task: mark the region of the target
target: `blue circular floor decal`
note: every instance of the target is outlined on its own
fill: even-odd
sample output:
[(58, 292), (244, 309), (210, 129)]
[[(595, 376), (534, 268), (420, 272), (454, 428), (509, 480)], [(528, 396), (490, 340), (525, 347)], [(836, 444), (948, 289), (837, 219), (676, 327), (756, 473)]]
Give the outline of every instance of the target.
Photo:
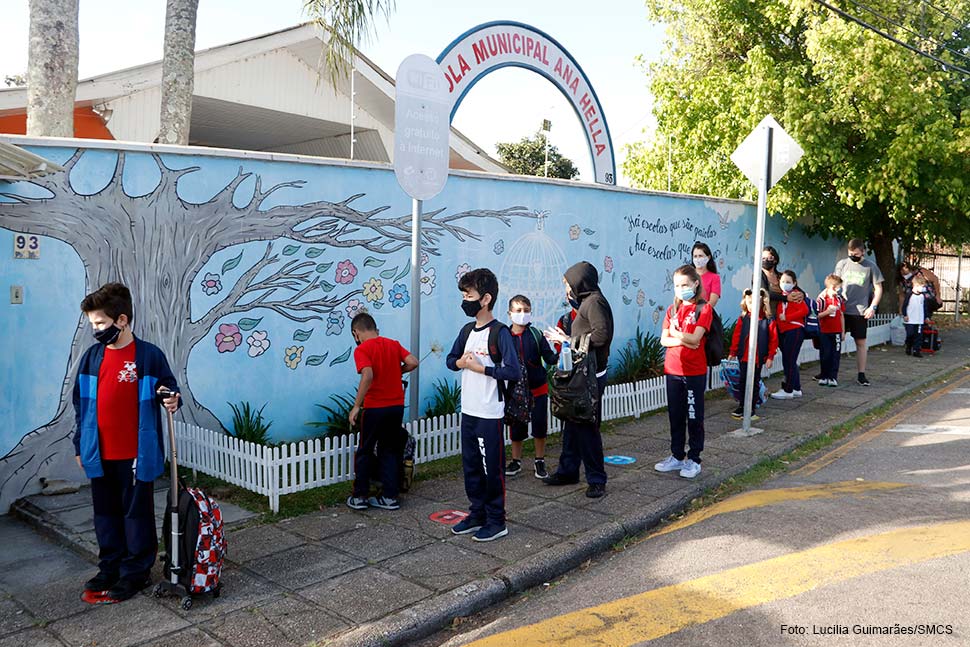
[(636, 462), (636, 458), (630, 456), (618, 455), (613, 455), (604, 457), (604, 462), (609, 464), (616, 465), (626, 465), (631, 464)]

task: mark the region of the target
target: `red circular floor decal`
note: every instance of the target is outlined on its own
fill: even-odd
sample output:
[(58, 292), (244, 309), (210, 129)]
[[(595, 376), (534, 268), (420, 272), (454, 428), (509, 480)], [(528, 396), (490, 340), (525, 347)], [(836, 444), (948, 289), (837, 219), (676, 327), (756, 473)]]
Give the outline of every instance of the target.
[(429, 515), (429, 519), (435, 522), (450, 526), (456, 524), (465, 519), (469, 514), (465, 512), (456, 510), (444, 510), (433, 513)]

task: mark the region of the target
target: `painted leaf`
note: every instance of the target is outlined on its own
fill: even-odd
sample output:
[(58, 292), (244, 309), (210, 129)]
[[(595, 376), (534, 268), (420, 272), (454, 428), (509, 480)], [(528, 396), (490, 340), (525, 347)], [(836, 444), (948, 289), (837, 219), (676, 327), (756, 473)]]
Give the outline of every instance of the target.
[(584, 228), (583, 231), (586, 235), (591, 235), (595, 234), (595, 231), (589, 228)]
[(322, 355), (313, 355), (308, 357), (305, 363), (308, 366), (317, 366), (323, 364), (327, 357), (329, 353), (327, 352)]
[(398, 270), (398, 268), (396, 265), (394, 268), (382, 271), (380, 274), (381, 277), (388, 280), (392, 280)]
[(321, 263), (316, 266), (315, 270), (319, 273), (323, 273), (330, 269), (333, 265), (333, 262), (329, 262), (327, 263)]
[(331, 292), (336, 286), (326, 281), (321, 281), (320, 284), (321, 289), (326, 292)]
[(405, 264), (404, 268), (398, 275), (394, 277), (393, 281), (397, 281), (408, 275), (410, 271), (410, 262)]
[(293, 336), (293, 340), (303, 342), (307, 341), (313, 333), (313, 329), (306, 330), (302, 330), (298, 329)]
[(640, 283), (640, 279), (636, 279), (632, 281), (632, 285), (635, 287), (638, 287)]
[(655, 299), (649, 299), (649, 305), (652, 306), (656, 305), (656, 302), (653, 300)]
[(244, 318), (239, 320), (237, 324), (240, 330), (245, 331), (249, 331), (255, 328), (262, 320), (262, 318), (255, 319), (249, 318)]
[(615, 284), (617, 277), (616, 273), (613, 273), (612, 276), (612, 282)]
[(228, 260), (223, 264), (222, 269), (222, 273), (224, 274), (229, 271), (236, 268), (240, 264), (243, 254), (242, 250), (237, 257)]
[(307, 250), (305, 254), (307, 258), (314, 258), (318, 257), (326, 251), (322, 248), (311, 247)]
[(633, 300), (628, 297), (629, 296), (623, 295), (622, 299), (624, 304), (629, 305), (632, 301)]
[(600, 245), (598, 244), (589, 243), (588, 246), (592, 249), (596, 250), (599, 249)]
[(283, 248), (282, 254), (286, 256), (290, 256), (296, 253), (301, 247), (297, 245), (288, 245)]
[(372, 267), (381, 267), (385, 265), (386, 261), (382, 259), (378, 259), (374, 257), (367, 257), (362, 265)]
[(384, 302), (378, 301), (371, 304), (373, 308), (380, 309), (384, 306)]
[(329, 364), (329, 366), (333, 366), (337, 364), (346, 362), (349, 358), (352, 350), (352, 348), (348, 348), (347, 350), (338, 357), (332, 360)]

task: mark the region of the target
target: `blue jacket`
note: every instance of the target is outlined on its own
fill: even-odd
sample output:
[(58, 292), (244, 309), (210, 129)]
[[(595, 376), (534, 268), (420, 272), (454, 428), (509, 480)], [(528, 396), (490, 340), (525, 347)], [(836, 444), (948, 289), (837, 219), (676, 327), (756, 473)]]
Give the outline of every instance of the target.
[(513, 335), (513, 339), (522, 352), (522, 356), (525, 360), (530, 389), (537, 389), (547, 383), (547, 372), (543, 362), (548, 365), (555, 365), (558, 360), (558, 354), (551, 347), (548, 341), (538, 330), (529, 324), (520, 336)]
[[(136, 338), (135, 356), (139, 396), (138, 445), (136, 469), (136, 478), (141, 481), (153, 481), (164, 472), (163, 430), (161, 416), (161, 398), (156, 392), (161, 385), (175, 392), (179, 392), (178, 386), (163, 352), (154, 345)], [(99, 343), (91, 346), (81, 358), (73, 392), (76, 423), (74, 442), (76, 455), (80, 456), (83, 469), (89, 479), (103, 476), (100, 452), (97, 413), (98, 376), (104, 356), (104, 346)]]

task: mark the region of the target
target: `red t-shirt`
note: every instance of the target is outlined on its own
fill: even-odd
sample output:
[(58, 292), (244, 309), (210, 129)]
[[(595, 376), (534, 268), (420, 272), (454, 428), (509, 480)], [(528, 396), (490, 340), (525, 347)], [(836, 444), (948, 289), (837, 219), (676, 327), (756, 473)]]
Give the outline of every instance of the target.
[(101, 458), (107, 460), (123, 460), (136, 458), (138, 447), (138, 424), (139, 418), (138, 377), (135, 362), (135, 341), (119, 349), (104, 348), (104, 357), (99, 370), (97, 397), (97, 416), (99, 432), (99, 444)]
[[(704, 339), (697, 349), (692, 349), (682, 346), (668, 347), (665, 352), (664, 369), (666, 374), (682, 376), (706, 375), (708, 369), (707, 364)], [(711, 327), (713, 309), (706, 303), (698, 314), (696, 311), (696, 305), (684, 302), (676, 313), (677, 327), (681, 332), (693, 333), (698, 326), (703, 327), (708, 332)], [(669, 306), (666, 312), (663, 323), (663, 329), (670, 329), (673, 306)]]
[(354, 358), (358, 374), (366, 367), (371, 367), (374, 375), (373, 381), (364, 399), (364, 408), (378, 408), (404, 405), (404, 394), (401, 365), (404, 360), (410, 353), (397, 341), (379, 336), (365, 341), (355, 349)]
[[(820, 332), (824, 334), (838, 333), (842, 333), (842, 318), (840, 315), (845, 313), (845, 301), (840, 295), (828, 296), (824, 293), (817, 298), (817, 305), (819, 325)], [(834, 304), (839, 310), (831, 315), (821, 315), (823, 311)]]

